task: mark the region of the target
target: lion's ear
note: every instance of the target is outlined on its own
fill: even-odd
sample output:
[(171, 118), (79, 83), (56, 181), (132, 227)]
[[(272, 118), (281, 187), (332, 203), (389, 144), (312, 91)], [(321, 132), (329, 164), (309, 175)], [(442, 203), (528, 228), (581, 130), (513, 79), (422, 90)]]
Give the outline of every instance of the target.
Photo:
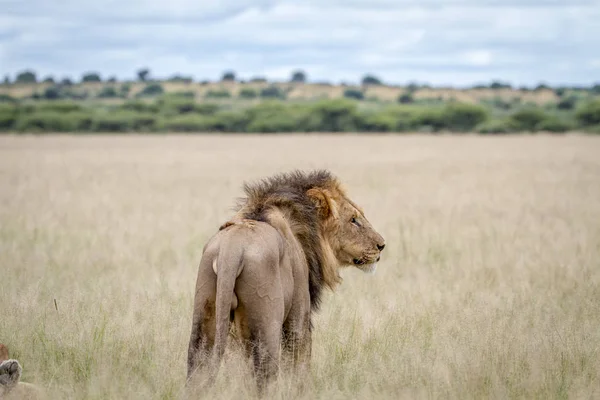
[(320, 216), (324, 219), (331, 217), (337, 217), (337, 205), (330, 192), (326, 189), (312, 188), (307, 191), (307, 195), (314, 201), (316, 206), (319, 211)]
[(8, 360), (9, 356), (8, 350), (6, 346), (2, 344), (0, 344), (0, 362), (2, 362)]

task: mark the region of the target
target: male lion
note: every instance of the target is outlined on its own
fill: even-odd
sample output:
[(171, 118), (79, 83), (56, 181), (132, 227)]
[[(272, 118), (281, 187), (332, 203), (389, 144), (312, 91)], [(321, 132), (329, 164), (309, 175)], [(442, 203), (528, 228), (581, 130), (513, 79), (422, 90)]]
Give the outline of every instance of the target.
[(28, 383), (20, 382), (22, 372), (22, 368), (18, 361), (13, 359), (9, 359), (9, 355), (7, 347), (0, 343), (0, 399), (5, 400), (45, 399), (45, 396), (40, 389), (33, 385)]
[(385, 244), (382, 236), (374, 230), (361, 209), (346, 194), (338, 180), (329, 171), (320, 170), (307, 173), (298, 171), (277, 175), (254, 184), (244, 184), (246, 196), (238, 205), (237, 212), (204, 246), (197, 277), (192, 327), (188, 351), (188, 381), (198, 369), (207, 370), (209, 383), (213, 380), (224, 352), (231, 322), (245, 347), (247, 356), (253, 359), (255, 376), (260, 391), (279, 368), (280, 344), (284, 358), (301, 371), (307, 371), (311, 353), (311, 313), (319, 308), (322, 289), (326, 287), (332, 290), (341, 280), (338, 271), (339, 267), (353, 265), (366, 272), (373, 272)]

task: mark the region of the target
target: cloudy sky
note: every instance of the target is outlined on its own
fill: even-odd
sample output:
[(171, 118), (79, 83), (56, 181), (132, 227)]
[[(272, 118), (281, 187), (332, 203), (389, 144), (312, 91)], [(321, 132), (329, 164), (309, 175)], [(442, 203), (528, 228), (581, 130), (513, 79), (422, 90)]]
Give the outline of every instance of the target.
[(600, 80), (600, 0), (217, 0), (0, 0), (0, 74), (13, 76), (20, 70), (31, 67), (40, 75), (68, 76), (79, 79), (84, 71), (99, 71), (103, 77), (131, 78), (140, 67), (147, 66), (154, 77), (166, 77), (179, 73), (198, 80), (219, 78), (224, 70), (233, 69), (241, 79), (259, 75), (275, 79), (288, 79), (292, 70), (300, 68), (306, 71), (310, 81), (358, 82), (365, 73), (373, 73), (388, 83), (403, 84), (411, 81), (460, 86), (499, 79), (518, 85), (532, 85), (542, 82), (553, 84), (589, 84)]

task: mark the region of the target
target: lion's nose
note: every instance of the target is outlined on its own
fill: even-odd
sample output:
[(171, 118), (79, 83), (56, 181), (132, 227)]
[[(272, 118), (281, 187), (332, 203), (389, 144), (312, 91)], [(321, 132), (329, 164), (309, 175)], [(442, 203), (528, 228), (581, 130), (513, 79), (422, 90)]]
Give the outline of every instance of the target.
[(385, 244), (378, 244), (377, 247), (379, 251), (381, 251), (385, 248)]

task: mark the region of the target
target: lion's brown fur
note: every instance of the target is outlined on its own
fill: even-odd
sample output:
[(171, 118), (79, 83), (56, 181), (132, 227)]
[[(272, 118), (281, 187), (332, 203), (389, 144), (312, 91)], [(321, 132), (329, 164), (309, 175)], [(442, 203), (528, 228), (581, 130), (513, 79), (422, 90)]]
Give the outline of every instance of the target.
[(321, 300), (321, 294), (324, 287), (334, 288), (340, 281), (336, 266), (329, 261), (332, 257), (326, 257), (323, 239), (320, 235), (320, 221), (314, 201), (306, 194), (310, 189), (316, 187), (329, 190), (336, 197), (344, 197), (347, 201), (345, 193), (338, 179), (327, 170), (319, 170), (306, 173), (299, 171), (279, 174), (259, 181), (253, 184), (247, 183), (244, 186), (246, 197), (239, 200), (237, 208), (240, 217), (270, 223), (269, 219), (270, 211), (276, 208), (286, 213), (290, 221), (293, 233), (298, 239), (302, 246), (309, 269), (309, 285), (312, 311), (318, 310)]

